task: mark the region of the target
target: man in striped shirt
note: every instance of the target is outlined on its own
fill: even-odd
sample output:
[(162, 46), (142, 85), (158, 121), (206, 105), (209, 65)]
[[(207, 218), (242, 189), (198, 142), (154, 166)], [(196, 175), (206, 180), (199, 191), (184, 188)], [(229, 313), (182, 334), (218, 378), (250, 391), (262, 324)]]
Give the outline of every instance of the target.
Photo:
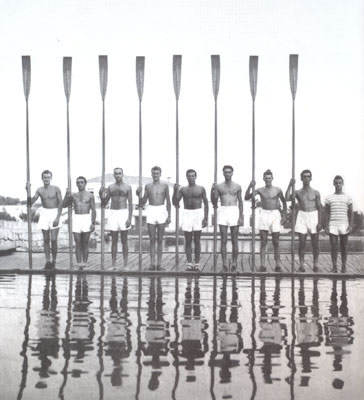
[(345, 194), (342, 189), (344, 182), (342, 176), (336, 175), (333, 181), (335, 188), (335, 193), (327, 197), (325, 201), (325, 209), (328, 223), (326, 229), (326, 233), (330, 234), (331, 255), (333, 266), (333, 272), (337, 272), (338, 237), (340, 237), (341, 258), (342, 264), (342, 268), (341, 272), (346, 272), (347, 248), (348, 238), (349, 234), (352, 230), (353, 222), (353, 206), (351, 197)]

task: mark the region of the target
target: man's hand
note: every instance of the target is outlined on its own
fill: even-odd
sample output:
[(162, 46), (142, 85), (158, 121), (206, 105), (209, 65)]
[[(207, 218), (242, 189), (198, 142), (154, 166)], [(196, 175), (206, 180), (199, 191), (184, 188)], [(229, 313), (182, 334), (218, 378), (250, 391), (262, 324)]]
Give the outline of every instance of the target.
[(26, 183), (25, 188), (28, 193), (28, 189), (30, 192), (31, 186), (31, 184), (30, 183)]
[(172, 217), (168, 216), (165, 223), (167, 224), (165, 225), (169, 225), (171, 222), (171, 218)]
[(56, 218), (53, 223), (53, 227), (57, 227), (59, 224), (59, 222), (60, 218)]
[(205, 217), (202, 221), (202, 228), (208, 227), (207, 226), (207, 220)]
[(244, 216), (240, 216), (242, 217), (239, 217), (238, 221), (238, 225), (241, 226), (245, 225), (244, 224)]
[(328, 225), (325, 229), (325, 233), (328, 234), (330, 234), (329, 226)]
[(66, 196), (69, 197), (71, 193), (70, 188), (67, 188), (66, 191)]
[(142, 196), (142, 187), (138, 187), (136, 190), (136, 194), (140, 199)]
[(285, 214), (284, 213), (281, 219), (281, 225), (285, 226), (284, 225), (286, 224), (287, 220), (287, 215)]
[(126, 228), (129, 228), (131, 225), (131, 219), (129, 218), (127, 219), (125, 224)]
[(316, 231), (319, 232), (322, 230), (322, 225), (318, 223), (316, 227)]
[(179, 184), (175, 184), (174, 187), (174, 191), (178, 191), (179, 190), (181, 186)]
[(100, 198), (103, 199), (106, 197), (107, 193), (107, 189), (105, 187), (101, 187), (99, 191)]
[(347, 234), (353, 233), (352, 232), (353, 229), (352, 226), (349, 225), (347, 229)]
[(95, 223), (91, 223), (90, 228), (90, 229), (92, 233), (95, 229)]
[(251, 188), (255, 187), (256, 183), (255, 180), (252, 180), (249, 185), (250, 189)]
[(215, 182), (212, 184), (212, 190), (216, 191), (217, 189), (218, 184)]
[(291, 178), (289, 185), (290, 186), (292, 187), (296, 182), (294, 178)]

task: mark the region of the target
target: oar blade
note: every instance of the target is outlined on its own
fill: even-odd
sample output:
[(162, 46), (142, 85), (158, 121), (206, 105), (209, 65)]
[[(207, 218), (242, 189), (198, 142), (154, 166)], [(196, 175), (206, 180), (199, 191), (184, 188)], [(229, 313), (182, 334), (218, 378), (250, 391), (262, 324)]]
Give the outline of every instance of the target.
[(293, 100), (295, 99), (297, 87), (298, 64), (298, 55), (296, 54), (290, 54), (289, 59), (289, 67), (290, 83), (290, 87), (292, 95)]
[(143, 56), (137, 56), (136, 59), (136, 80), (137, 90), (140, 102), (141, 101), (142, 101), (144, 86), (144, 79), (145, 61), (145, 57)]
[(179, 98), (180, 93), (181, 77), (181, 72), (182, 56), (180, 55), (173, 55), (173, 76), (174, 90), (177, 101)]
[(108, 59), (106, 55), (100, 55), (99, 58), (99, 67), (100, 85), (100, 89), (103, 102), (104, 100), (106, 95), (108, 76)]
[(63, 78), (65, 95), (68, 103), (70, 97), (71, 89), (71, 85), (72, 65), (72, 57), (63, 57)]
[(213, 92), (215, 100), (217, 99), (218, 94), (219, 90), (220, 78), (220, 56), (218, 55), (211, 55), (212, 76), (212, 80)]
[(25, 99), (28, 100), (30, 91), (31, 77), (31, 61), (30, 56), (22, 56), (22, 67), (23, 79), (23, 83)]
[(249, 61), (249, 71), (250, 85), (250, 89), (253, 101), (255, 101), (257, 90), (257, 84), (258, 64), (258, 56), (250, 56)]

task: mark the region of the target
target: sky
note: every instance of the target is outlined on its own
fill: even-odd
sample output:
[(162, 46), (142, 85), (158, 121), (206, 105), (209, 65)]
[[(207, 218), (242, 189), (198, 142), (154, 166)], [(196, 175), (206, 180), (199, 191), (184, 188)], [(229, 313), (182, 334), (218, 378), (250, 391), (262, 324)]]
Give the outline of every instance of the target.
[(218, 102), (218, 174), (221, 181), (223, 164), (234, 166), (234, 179), (245, 190), (251, 179), (252, 149), (252, 103), (249, 85), (249, 55), (259, 56), (256, 108), (256, 174), (258, 187), (263, 184), (262, 176), (267, 167), (274, 172), (274, 184), (285, 190), (291, 177), (292, 99), (289, 84), (289, 54), (299, 54), (298, 79), (296, 102), (296, 177), (298, 181), (301, 170), (308, 168), (313, 172), (312, 187), (320, 191), (322, 199), (333, 192), (332, 179), (337, 174), (343, 175), (345, 182), (344, 191), (353, 197), (355, 206), (364, 212), (364, 113), (364, 3), (360, 0), (279, 0), (194, 0), (114, 1), (78, 0), (53, 2), (36, 0), (0, 0), (0, 105), (1, 109), (0, 128), (2, 140), (0, 163), (0, 195), (26, 198), (25, 104), (20, 56), (30, 54), (32, 71), (29, 102), (30, 134), (30, 166), (32, 193), (41, 185), (41, 171), (49, 168), (53, 173), (53, 182), (64, 192), (67, 185), (66, 106), (63, 84), (62, 60), (65, 55), (73, 58), (71, 95), (70, 99), (71, 173), (74, 191), (76, 176), (81, 175), (91, 178), (102, 174), (102, 105), (99, 82), (98, 55), (108, 55), (108, 84), (105, 102), (106, 144), (106, 174), (117, 166), (123, 167), (125, 175), (138, 175), (138, 101), (135, 72), (135, 56), (145, 56), (145, 79), (142, 106), (143, 140), (143, 174), (149, 177), (151, 166), (162, 166), (162, 178), (175, 182), (176, 170), (175, 129), (176, 119), (172, 72), (172, 54), (182, 54), (182, 74), (179, 107), (180, 150), (179, 154), (180, 182), (185, 183), (184, 173), (187, 168), (195, 168), (198, 173), (198, 183), (210, 188), (214, 178), (214, 106), (210, 54), (219, 54), (221, 59), (221, 75)]

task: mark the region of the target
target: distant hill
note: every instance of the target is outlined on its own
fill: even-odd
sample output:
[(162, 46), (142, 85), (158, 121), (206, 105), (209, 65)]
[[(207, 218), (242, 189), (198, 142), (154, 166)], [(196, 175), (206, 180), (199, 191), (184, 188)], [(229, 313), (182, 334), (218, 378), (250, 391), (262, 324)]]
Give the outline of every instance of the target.
[(16, 205), (20, 203), (20, 199), (19, 198), (15, 198), (3, 196), (0, 195), (0, 205)]
[[(124, 175), (123, 180), (125, 182), (129, 184), (129, 185), (138, 186), (139, 184), (139, 177), (137, 176), (132, 176)], [(110, 174), (105, 174), (105, 181), (107, 185), (114, 182), (114, 178), (113, 174), (109, 173)], [(93, 177), (95, 178), (88, 179), (88, 184), (91, 183), (95, 183), (101, 186), (101, 177)], [(152, 178), (150, 177), (142, 177), (142, 184), (144, 185), (152, 182)], [(173, 183), (163, 180), (160, 182), (165, 183), (172, 187)]]

